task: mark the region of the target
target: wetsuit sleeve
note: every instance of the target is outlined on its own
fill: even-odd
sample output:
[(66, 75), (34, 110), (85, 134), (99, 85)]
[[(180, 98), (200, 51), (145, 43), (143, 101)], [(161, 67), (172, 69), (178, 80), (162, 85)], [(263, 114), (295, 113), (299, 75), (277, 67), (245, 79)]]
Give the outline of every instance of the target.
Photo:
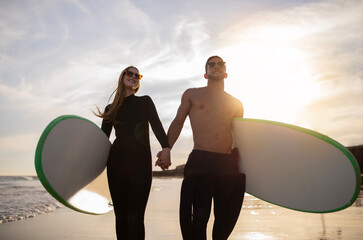
[(169, 146), (168, 139), (158, 115), (157, 111), (154, 104), (152, 100), (148, 95), (147, 98), (147, 109), (148, 119), (152, 128), (153, 131), (156, 137), (163, 148), (169, 148)]
[[(109, 121), (103, 119), (102, 123), (101, 128), (103, 131), (107, 136), (109, 139), (112, 129), (112, 123), (113, 122)], [(106, 105), (105, 111), (106, 113), (109, 109), (109, 104), (107, 107)]]

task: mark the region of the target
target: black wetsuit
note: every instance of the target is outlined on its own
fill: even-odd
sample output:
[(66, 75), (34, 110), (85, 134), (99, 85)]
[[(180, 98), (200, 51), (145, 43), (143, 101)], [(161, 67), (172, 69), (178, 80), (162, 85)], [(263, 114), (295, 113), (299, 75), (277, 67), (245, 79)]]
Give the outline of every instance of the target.
[(155, 135), (163, 148), (169, 147), (167, 137), (160, 121), (155, 107), (151, 98), (147, 96), (139, 97), (132, 95), (125, 98), (123, 103), (117, 113), (116, 118), (117, 123), (114, 125), (108, 121), (102, 121), (102, 129), (109, 138), (113, 126), (115, 127), (116, 138), (111, 147), (108, 159), (107, 168), (108, 181), (116, 218), (116, 231), (118, 239), (145, 239), (144, 220), (144, 214), (151, 186), (152, 172), (152, 166), (150, 145), (149, 138), (149, 122)]
[[(181, 191), (180, 212), (180, 224), (184, 240), (206, 240), (206, 229), (210, 214), (212, 198), (214, 199), (214, 214), (215, 218), (212, 236), (214, 240), (226, 240), (232, 231), (238, 218), (243, 201), (245, 189), (245, 175), (239, 173), (236, 154), (225, 154), (209, 152), (197, 150), (193, 150), (190, 154), (184, 170), (184, 178)], [(235, 148), (234, 152), (238, 151)]]

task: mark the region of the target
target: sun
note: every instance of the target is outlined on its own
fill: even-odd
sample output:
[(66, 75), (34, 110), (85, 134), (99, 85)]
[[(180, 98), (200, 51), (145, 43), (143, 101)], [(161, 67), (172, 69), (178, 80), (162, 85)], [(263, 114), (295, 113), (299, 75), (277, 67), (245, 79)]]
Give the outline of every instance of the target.
[[(300, 109), (310, 103), (319, 96), (319, 87), (314, 80), (313, 71), (309, 64), (307, 54), (293, 41), (297, 30), (291, 31), (284, 31), (284, 37), (277, 34), (269, 34), (272, 31), (266, 28), (266, 35), (270, 37), (264, 37), (258, 40), (245, 40), (249, 37), (244, 35), (244, 40), (236, 40), (234, 44), (222, 50), (220, 54), (227, 63), (227, 72), (230, 76), (225, 80), (226, 91), (241, 100), (244, 105), (245, 111), (245, 117), (267, 119), (295, 124), (298, 121), (297, 116)], [(288, 37), (289, 33), (293, 35)]]

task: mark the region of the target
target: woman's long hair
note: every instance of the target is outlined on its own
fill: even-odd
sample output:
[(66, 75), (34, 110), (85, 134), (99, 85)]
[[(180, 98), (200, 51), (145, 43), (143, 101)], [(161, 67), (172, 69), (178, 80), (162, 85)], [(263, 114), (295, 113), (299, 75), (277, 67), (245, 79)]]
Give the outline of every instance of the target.
[[(96, 105), (97, 111), (97, 113), (93, 112), (96, 116), (100, 117), (107, 121), (111, 121), (112, 123), (116, 123), (116, 115), (118, 110), (121, 106), (125, 98), (126, 93), (123, 79), (126, 73), (129, 69), (133, 68), (139, 71), (136, 67), (132, 66), (129, 66), (122, 71), (119, 77), (118, 82), (117, 88), (113, 91), (108, 101), (110, 101), (110, 100), (114, 93), (115, 95), (113, 102), (112, 102), (107, 110), (107, 111), (102, 112)], [(140, 86), (140, 83), (136, 89), (135, 88), (135, 93), (139, 90)]]

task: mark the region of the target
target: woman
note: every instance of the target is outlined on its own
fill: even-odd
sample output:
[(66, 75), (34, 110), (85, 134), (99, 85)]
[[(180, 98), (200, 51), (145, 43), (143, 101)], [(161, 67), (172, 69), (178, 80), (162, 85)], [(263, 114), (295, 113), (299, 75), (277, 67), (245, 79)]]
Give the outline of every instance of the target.
[(125, 69), (121, 72), (118, 82), (118, 86), (114, 92), (115, 96), (113, 102), (106, 107), (103, 113), (97, 108), (98, 112), (96, 115), (103, 118), (102, 125), (102, 129), (109, 138), (113, 126), (115, 130), (116, 138), (111, 147), (108, 159), (107, 168), (107, 173), (110, 191), (113, 203), (116, 220), (116, 227), (117, 239), (145, 239), (144, 220), (144, 215), (151, 185), (152, 173), (151, 154), (149, 138), (149, 122), (155, 135), (163, 149), (158, 164), (162, 169), (170, 167), (170, 150), (167, 137), (158, 116), (156, 109), (152, 100), (149, 96), (134, 96), (140, 86), (139, 82), (142, 77), (136, 67), (130, 66)]

